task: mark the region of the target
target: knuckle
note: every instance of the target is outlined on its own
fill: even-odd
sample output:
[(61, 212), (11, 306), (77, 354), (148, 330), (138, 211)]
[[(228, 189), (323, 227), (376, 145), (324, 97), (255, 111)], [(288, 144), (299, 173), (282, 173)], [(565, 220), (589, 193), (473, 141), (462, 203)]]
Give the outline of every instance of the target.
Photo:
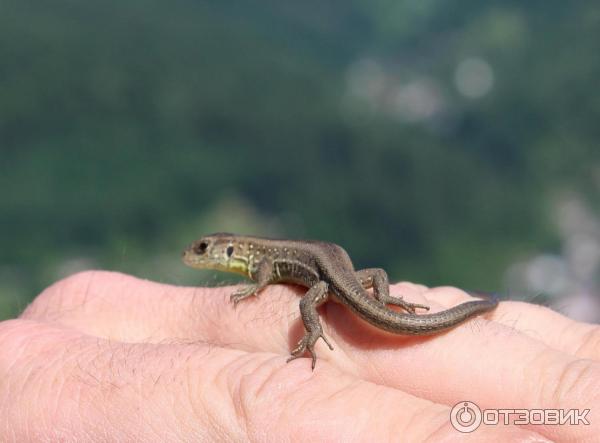
[(31, 319), (40, 319), (51, 320), (59, 316), (61, 312), (82, 305), (85, 301), (95, 280), (120, 274), (103, 271), (82, 271), (58, 281), (41, 292), (30, 304), (25, 310), (20, 318)]

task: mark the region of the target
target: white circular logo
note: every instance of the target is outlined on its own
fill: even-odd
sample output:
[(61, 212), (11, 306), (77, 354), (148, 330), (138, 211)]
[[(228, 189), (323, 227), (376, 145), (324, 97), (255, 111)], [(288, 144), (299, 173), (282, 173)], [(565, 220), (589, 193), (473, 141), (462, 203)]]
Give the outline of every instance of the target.
[(482, 414), (480, 408), (474, 403), (467, 401), (463, 401), (458, 403), (452, 408), (450, 417), (453, 427), (460, 432), (464, 433), (468, 433), (472, 432), (478, 428), (482, 421)]

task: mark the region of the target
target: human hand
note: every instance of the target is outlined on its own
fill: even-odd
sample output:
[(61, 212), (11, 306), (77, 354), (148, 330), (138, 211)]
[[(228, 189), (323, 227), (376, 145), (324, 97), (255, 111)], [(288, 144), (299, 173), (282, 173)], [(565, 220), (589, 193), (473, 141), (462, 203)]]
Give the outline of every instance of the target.
[[(298, 309), (300, 289), (281, 285), (268, 287), (257, 297), (240, 303), (235, 309), (228, 299), (233, 288), (184, 288), (155, 283), (112, 272), (84, 272), (54, 284), (35, 299), (19, 319), (0, 322), (0, 441), (287, 441), (292, 440), (325, 441), (407, 441), (464, 439), (489, 440), (591, 440), (598, 437), (600, 426), (600, 328), (596, 325), (577, 323), (546, 308), (519, 302), (503, 302), (495, 311), (430, 338), (397, 336), (377, 330), (359, 319), (344, 306), (329, 302), (320, 310), (324, 331), (336, 350), (330, 351), (320, 340), (315, 348), (319, 358), (313, 373), (309, 357), (286, 363), (289, 353), (304, 332)], [(461, 401), (472, 401), (482, 408), (589, 409), (589, 425), (481, 426), (471, 434), (461, 434), (450, 425), (450, 408)], [(432, 305), (432, 313), (463, 301), (469, 296), (454, 288), (431, 289), (407, 283), (391, 286), (391, 295), (402, 295), (409, 301)]]

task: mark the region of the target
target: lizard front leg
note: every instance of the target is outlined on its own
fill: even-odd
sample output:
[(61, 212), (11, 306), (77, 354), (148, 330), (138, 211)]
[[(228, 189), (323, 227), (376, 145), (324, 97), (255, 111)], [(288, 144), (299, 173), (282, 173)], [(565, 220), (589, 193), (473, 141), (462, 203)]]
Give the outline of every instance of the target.
[(366, 289), (373, 288), (374, 295), (375, 299), (385, 304), (390, 304), (398, 306), (410, 313), (415, 314), (417, 308), (429, 310), (429, 306), (420, 304), (406, 302), (402, 297), (393, 297), (389, 295), (389, 282), (387, 274), (382, 268), (370, 268), (357, 271), (355, 273), (361, 284)]
[(331, 350), (333, 350), (332, 346), (324, 335), (317, 311), (317, 307), (326, 302), (329, 298), (328, 285), (325, 281), (320, 281), (309, 289), (309, 290), (300, 301), (300, 310), (303, 322), (306, 332), (302, 339), (298, 343), (296, 347), (291, 353), (292, 356), (287, 360), (288, 362), (300, 357), (307, 349), (312, 357), (312, 369), (314, 370), (316, 363), (316, 355), (314, 351), (314, 346), (318, 339), (321, 337)]
[(271, 261), (265, 258), (258, 264), (257, 270), (254, 273), (252, 277), (256, 283), (254, 283), (243, 286), (230, 295), (230, 299), (236, 306), (240, 301), (249, 297), (254, 296), (272, 282), (272, 276), (273, 266)]

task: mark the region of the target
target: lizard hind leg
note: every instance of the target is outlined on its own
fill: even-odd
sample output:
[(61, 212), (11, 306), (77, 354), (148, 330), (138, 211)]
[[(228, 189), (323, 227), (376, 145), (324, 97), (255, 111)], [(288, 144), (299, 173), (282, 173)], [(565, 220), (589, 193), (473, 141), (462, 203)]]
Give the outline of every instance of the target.
[(329, 296), (327, 282), (321, 281), (310, 288), (300, 301), (300, 310), (306, 333), (291, 353), (291, 357), (286, 361), (288, 362), (302, 356), (306, 350), (309, 352), (312, 358), (312, 369), (314, 370), (317, 358), (314, 349), (314, 347), (319, 338), (322, 338), (329, 348), (333, 351), (333, 347), (329, 342), (323, 333), (322, 327), (318, 317), (317, 308), (328, 300)]
[(368, 289), (372, 287), (375, 299), (384, 304), (389, 304), (401, 307), (401, 308), (410, 313), (416, 314), (416, 309), (420, 309), (429, 310), (429, 306), (425, 305), (407, 302), (401, 297), (393, 297), (389, 295), (389, 282), (387, 274), (382, 268), (370, 268), (357, 271), (355, 273), (363, 288)]

